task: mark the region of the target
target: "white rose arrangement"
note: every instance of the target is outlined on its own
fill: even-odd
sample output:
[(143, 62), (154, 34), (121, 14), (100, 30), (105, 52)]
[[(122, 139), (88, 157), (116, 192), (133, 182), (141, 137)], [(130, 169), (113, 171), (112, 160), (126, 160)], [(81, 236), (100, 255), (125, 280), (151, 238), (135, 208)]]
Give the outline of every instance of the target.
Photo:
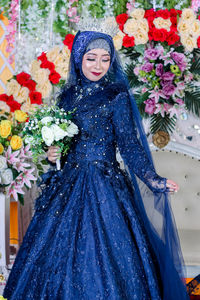
[[(57, 106), (50, 106), (52, 107), (43, 106), (42, 108), (38, 109), (30, 116), (29, 121), (25, 126), (23, 131), (24, 139), (25, 143), (29, 143), (33, 154), (33, 160), (36, 164), (40, 156), (46, 153), (49, 146), (56, 146), (60, 148), (60, 152), (64, 155), (66, 154), (70, 147), (70, 143), (72, 139), (79, 131), (77, 125), (71, 121), (74, 111), (70, 112), (66, 112), (62, 107), (61, 109)], [(58, 159), (56, 163), (58, 171), (60, 168), (60, 163)]]

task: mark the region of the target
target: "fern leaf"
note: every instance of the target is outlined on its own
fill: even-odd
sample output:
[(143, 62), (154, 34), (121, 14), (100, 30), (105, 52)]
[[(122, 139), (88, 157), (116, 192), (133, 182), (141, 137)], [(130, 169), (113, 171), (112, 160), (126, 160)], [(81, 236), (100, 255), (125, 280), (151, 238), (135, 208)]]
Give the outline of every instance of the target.
[(188, 91), (185, 92), (185, 96), (184, 101), (187, 108), (187, 109), (193, 113), (198, 117), (200, 117), (200, 88), (195, 88), (195, 90), (190, 92)]
[(150, 129), (152, 134), (154, 134), (158, 131), (161, 130), (169, 133), (173, 132), (173, 131), (175, 128), (177, 118), (175, 116), (171, 118), (167, 115), (165, 114), (163, 118), (161, 114), (155, 114), (157, 115), (152, 115), (150, 119)]

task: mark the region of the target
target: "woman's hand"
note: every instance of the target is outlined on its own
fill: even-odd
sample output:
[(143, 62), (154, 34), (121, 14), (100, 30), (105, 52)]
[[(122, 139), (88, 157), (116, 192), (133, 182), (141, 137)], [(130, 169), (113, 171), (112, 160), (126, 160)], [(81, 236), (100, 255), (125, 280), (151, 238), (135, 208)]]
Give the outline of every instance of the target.
[(168, 179), (167, 182), (166, 186), (170, 189), (169, 190), (171, 193), (176, 192), (180, 189), (179, 188), (178, 184), (177, 184), (173, 181)]
[(48, 149), (47, 154), (48, 160), (53, 163), (56, 163), (56, 159), (60, 157), (60, 148), (55, 146), (50, 146)]

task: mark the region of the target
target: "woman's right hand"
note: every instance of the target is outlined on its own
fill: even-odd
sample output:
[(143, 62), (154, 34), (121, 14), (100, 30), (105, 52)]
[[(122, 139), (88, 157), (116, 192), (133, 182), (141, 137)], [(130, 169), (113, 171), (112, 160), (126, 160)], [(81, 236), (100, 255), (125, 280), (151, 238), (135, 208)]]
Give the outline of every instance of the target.
[(47, 153), (47, 157), (50, 162), (55, 163), (56, 163), (56, 159), (60, 157), (60, 148), (55, 146), (50, 146), (48, 149)]

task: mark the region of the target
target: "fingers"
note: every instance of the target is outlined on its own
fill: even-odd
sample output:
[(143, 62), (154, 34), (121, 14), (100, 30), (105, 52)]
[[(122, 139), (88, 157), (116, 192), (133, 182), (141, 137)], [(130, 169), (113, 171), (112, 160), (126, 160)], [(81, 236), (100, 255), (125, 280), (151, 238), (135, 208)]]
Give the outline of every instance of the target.
[(60, 151), (59, 147), (54, 146), (50, 146), (47, 152), (47, 154), (48, 160), (54, 163), (56, 162), (57, 158), (61, 157), (60, 156)]
[(167, 180), (167, 182), (166, 186), (168, 187), (169, 191), (169, 192), (173, 193), (178, 191), (179, 189), (179, 188), (178, 184), (171, 180)]

